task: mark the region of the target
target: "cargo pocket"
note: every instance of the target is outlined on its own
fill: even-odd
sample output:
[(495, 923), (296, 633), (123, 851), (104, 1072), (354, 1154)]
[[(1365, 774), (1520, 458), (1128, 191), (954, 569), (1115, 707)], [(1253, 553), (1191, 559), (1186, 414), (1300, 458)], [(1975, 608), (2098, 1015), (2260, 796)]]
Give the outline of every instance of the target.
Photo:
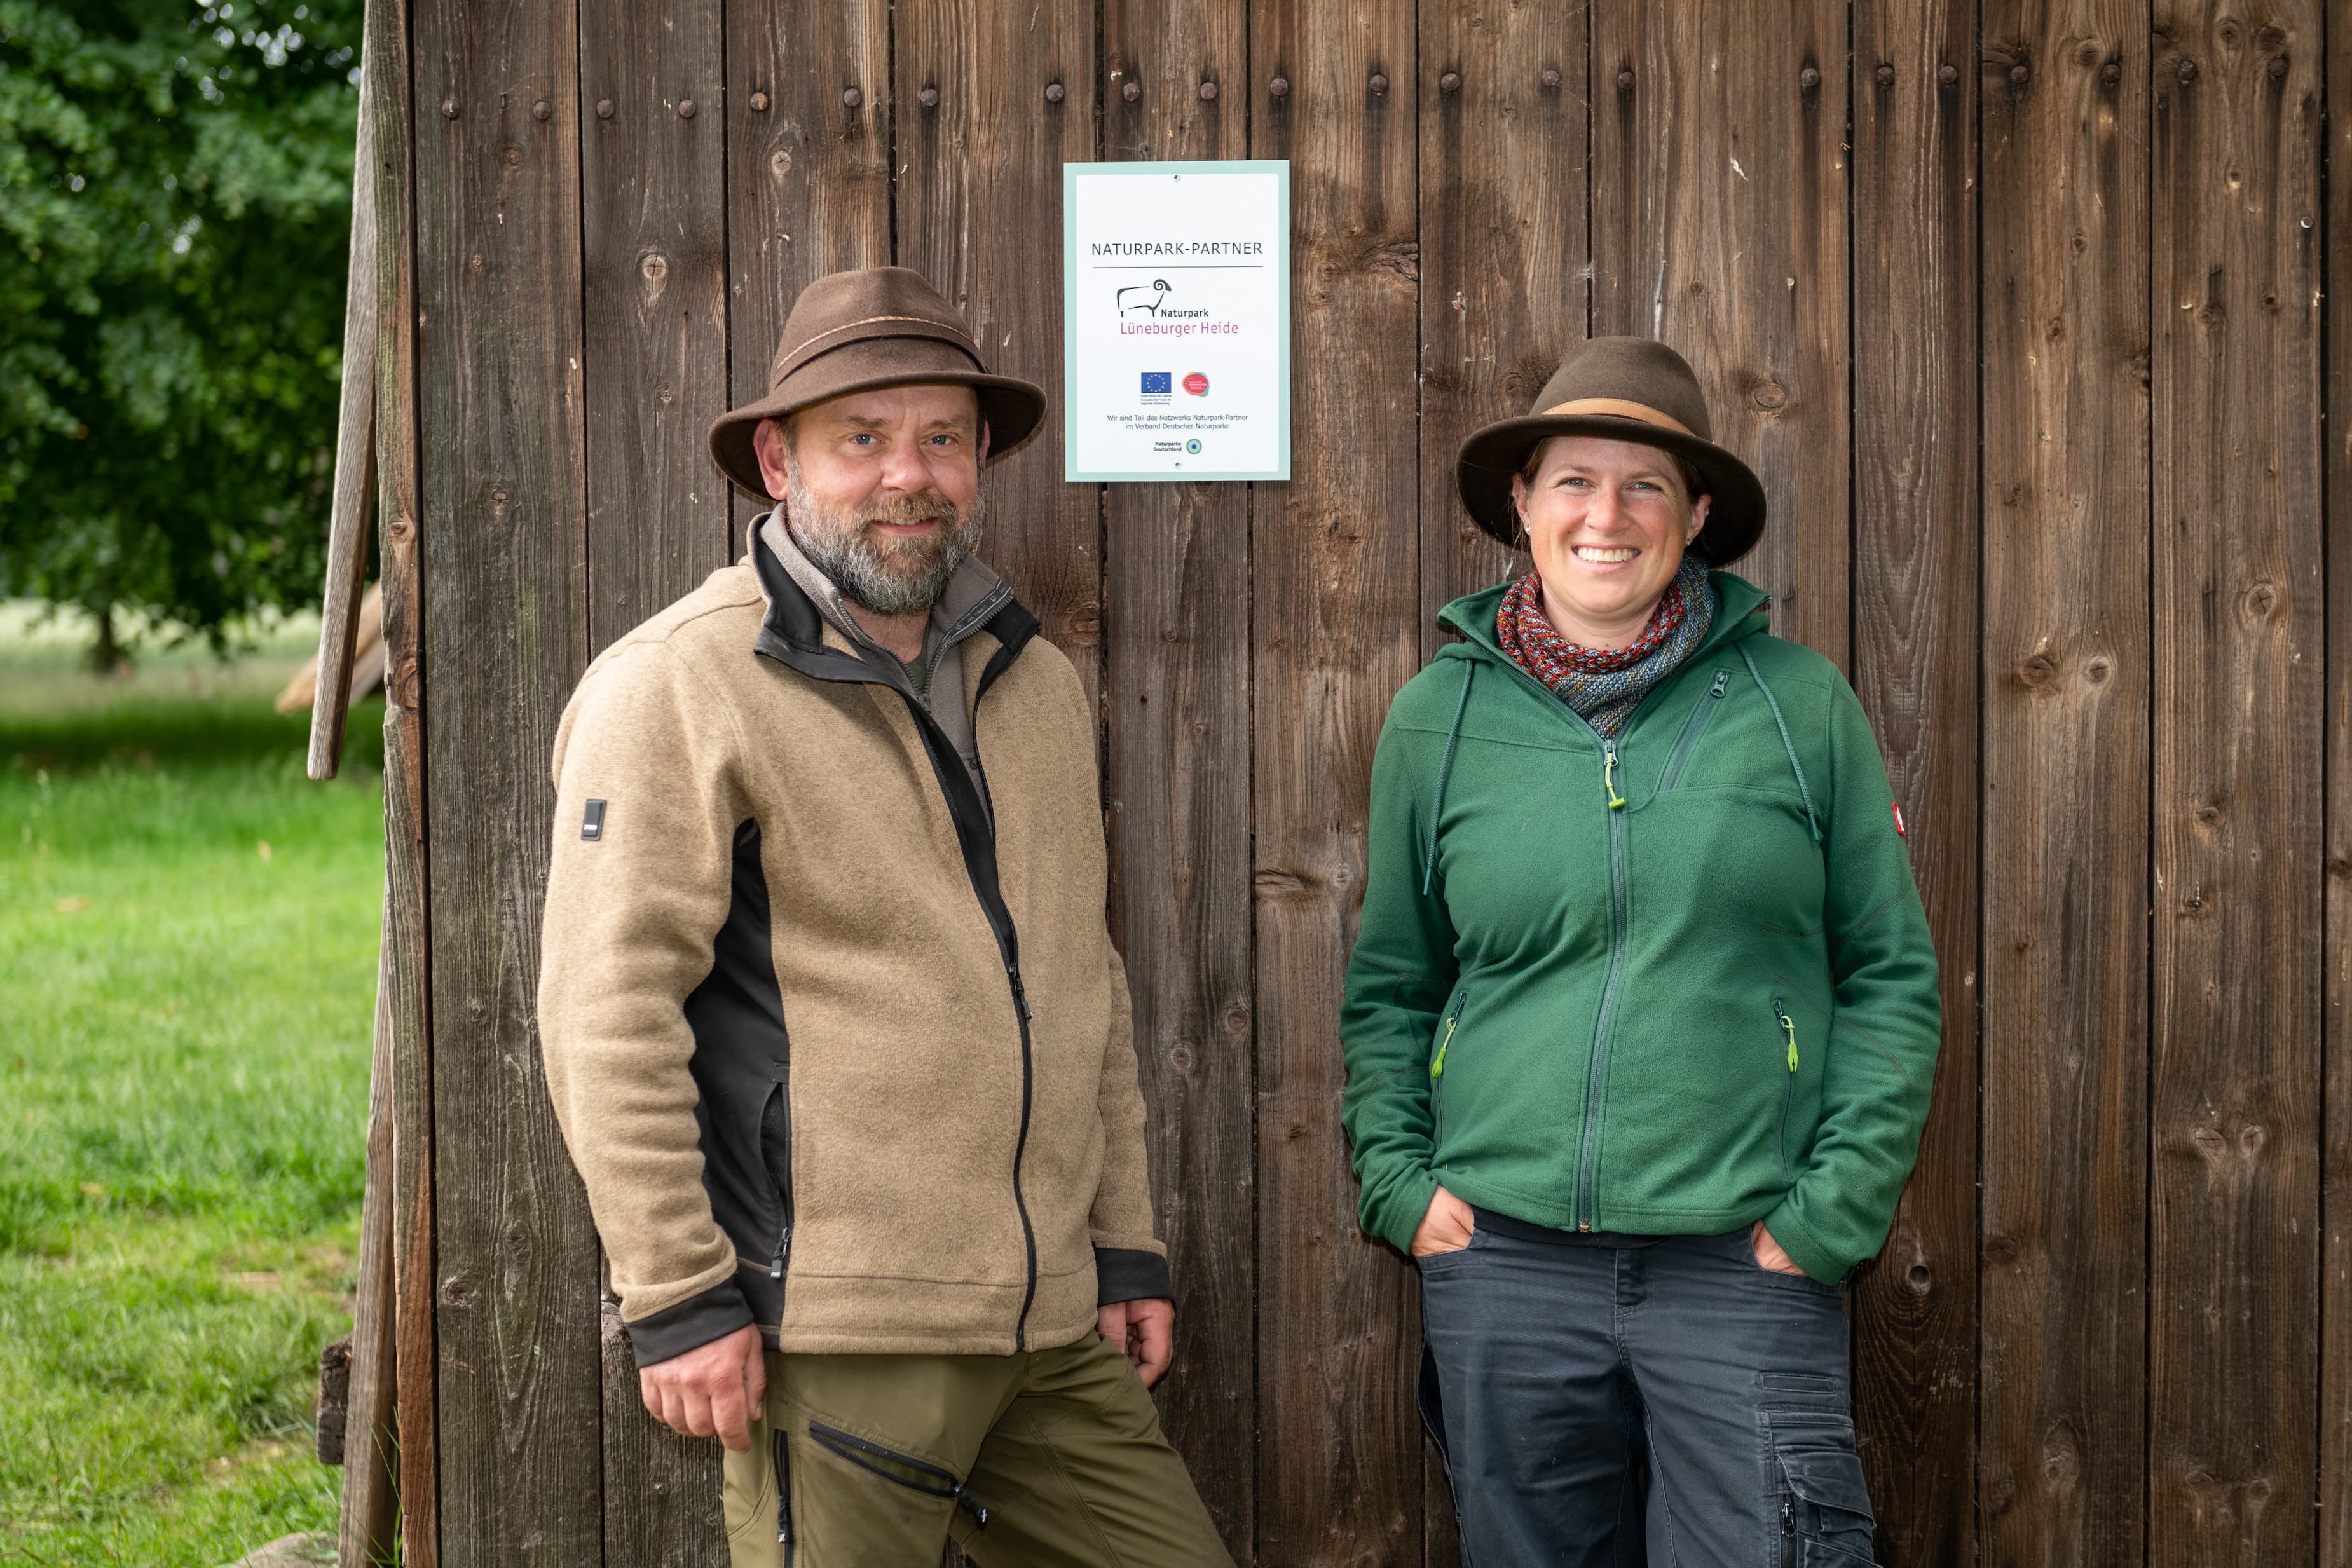
[(1790, 1446), (1777, 1449), (1782, 1484), (1780, 1562), (1784, 1568), (1874, 1568), (1873, 1536), (1874, 1518), (1858, 1455), (1850, 1446)]
[(791, 1568), (795, 1560), (791, 1500), (789, 1452), (784, 1430), (763, 1431), (761, 1421), (751, 1424), (755, 1454), (747, 1456), (726, 1455), (725, 1485), (730, 1568)]
[(975, 1528), (985, 1528), (991, 1514), (967, 1490), (963, 1480), (949, 1469), (877, 1444), (820, 1421), (809, 1421), (810, 1438), (836, 1458), (898, 1485), (931, 1497), (948, 1499), (970, 1514)]

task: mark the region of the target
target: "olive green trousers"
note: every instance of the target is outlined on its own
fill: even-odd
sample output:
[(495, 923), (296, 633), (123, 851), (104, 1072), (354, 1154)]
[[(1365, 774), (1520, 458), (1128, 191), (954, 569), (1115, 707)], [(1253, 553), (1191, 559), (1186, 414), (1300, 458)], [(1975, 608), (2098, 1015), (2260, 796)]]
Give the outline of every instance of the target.
[(1073, 1346), (1003, 1356), (768, 1354), (768, 1395), (748, 1453), (725, 1455), (725, 1505), (733, 1568), (935, 1568), (952, 1537), (980, 1568), (1227, 1568), (1232, 1563), (1181, 1459), (1163, 1437), (1150, 1397), (1122, 1353), (1092, 1333)]

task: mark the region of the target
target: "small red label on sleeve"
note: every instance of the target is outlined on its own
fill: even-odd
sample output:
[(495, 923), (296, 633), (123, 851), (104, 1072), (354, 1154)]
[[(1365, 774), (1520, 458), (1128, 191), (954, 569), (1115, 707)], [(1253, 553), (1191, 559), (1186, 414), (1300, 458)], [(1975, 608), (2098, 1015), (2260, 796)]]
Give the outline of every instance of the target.
[(1893, 803), (1892, 808), (1895, 826), (1898, 835), (1907, 837), (1907, 833), (1899, 803)]

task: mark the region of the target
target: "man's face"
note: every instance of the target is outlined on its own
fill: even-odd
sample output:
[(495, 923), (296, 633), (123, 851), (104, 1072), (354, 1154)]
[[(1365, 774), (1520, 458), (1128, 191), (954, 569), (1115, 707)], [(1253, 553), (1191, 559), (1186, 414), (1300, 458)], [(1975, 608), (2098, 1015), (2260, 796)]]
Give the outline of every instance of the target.
[(973, 392), (968, 387), (932, 384), (897, 387), (847, 395), (801, 410), (789, 423), (763, 421), (753, 442), (770, 494), (785, 503), (786, 523), (804, 553), (857, 604), (878, 614), (908, 614), (928, 610), (979, 539), (985, 517), (978, 482), (988, 443)]

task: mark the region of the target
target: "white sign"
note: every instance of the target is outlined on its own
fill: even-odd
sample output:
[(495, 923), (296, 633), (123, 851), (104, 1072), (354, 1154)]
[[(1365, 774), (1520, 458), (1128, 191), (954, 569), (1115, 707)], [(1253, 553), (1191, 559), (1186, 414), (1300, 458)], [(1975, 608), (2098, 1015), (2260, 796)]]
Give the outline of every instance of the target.
[(1283, 160), (1200, 162), (1065, 164), (1066, 478), (1071, 481), (1286, 480), (1290, 476), (1288, 163)]

